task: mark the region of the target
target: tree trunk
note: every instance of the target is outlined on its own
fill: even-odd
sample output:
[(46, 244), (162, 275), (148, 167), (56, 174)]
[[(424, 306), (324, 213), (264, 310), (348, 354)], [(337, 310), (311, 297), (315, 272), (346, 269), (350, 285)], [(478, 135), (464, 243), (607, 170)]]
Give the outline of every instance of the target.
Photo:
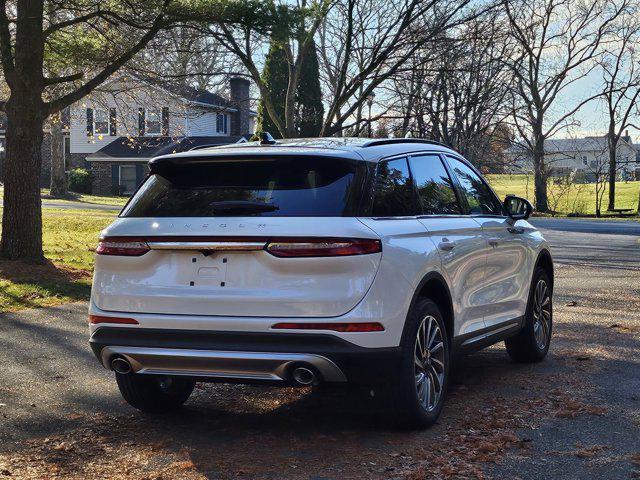
[(2, 222), (2, 244), (0, 248), (1, 255), (6, 258), (34, 262), (45, 262), (42, 247), (42, 218), (40, 192), (41, 154), (44, 120), (47, 116), (42, 98), (44, 88), (43, 63), (44, 54), (43, 19), (43, 0), (25, 0), (17, 2), (17, 16), (14, 47), (14, 66), (4, 73), (11, 92), (5, 107), (7, 117), (4, 202)]
[(68, 192), (67, 180), (65, 171), (64, 154), (64, 146), (62, 130), (62, 122), (59, 115), (55, 115), (51, 120), (51, 175), (50, 192), (51, 196), (59, 198), (67, 196)]
[(608, 207), (607, 209), (611, 211), (615, 209), (615, 197), (616, 179), (617, 165), (616, 158), (617, 142), (613, 139), (609, 139), (609, 182), (608, 203)]
[(541, 135), (536, 137), (533, 153), (534, 179), (534, 184), (536, 203), (535, 207), (538, 212), (548, 212), (547, 183), (547, 173), (544, 158), (544, 139)]
[(40, 190), (41, 153), (43, 125), (43, 117), (39, 108), (33, 103), (21, 98), (18, 106), (12, 96), (7, 105), (6, 156), (4, 174), (4, 204), (2, 222), (2, 241), (1, 252), (3, 257), (10, 259), (20, 259), (39, 263), (44, 261), (42, 246), (42, 224)]

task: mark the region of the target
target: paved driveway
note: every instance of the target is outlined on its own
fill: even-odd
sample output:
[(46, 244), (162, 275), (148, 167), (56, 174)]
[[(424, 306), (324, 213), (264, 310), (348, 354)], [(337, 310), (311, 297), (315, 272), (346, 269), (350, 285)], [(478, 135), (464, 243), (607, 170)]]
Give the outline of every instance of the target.
[(482, 478), (629, 479), (640, 474), (640, 235), (583, 231), (562, 232), (554, 219), (546, 233), (551, 240), (557, 262), (554, 338), (549, 358), (536, 366), (511, 364), (501, 344), (468, 357), (454, 371), (449, 400), (438, 425), (424, 432), (393, 431), (382, 419), (382, 407), (365, 392), (321, 389), (315, 391), (230, 385), (203, 385), (179, 414), (158, 417), (138, 414), (121, 401), (111, 374), (100, 367), (88, 350), (85, 303), (0, 315), (0, 474), (12, 478), (148, 478), (246, 479), (439, 478)]
[[(109, 212), (116, 214), (123, 208), (119, 206), (100, 204), (95, 204), (86, 202), (64, 201), (59, 201), (43, 199), (42, 202), (42, 207), (47, 208), (65, 209), (78, 210), (78, 209), (85, 210), (97, 210)], [(0, 208), (3, 208), (3, 201), (0, 197)]]

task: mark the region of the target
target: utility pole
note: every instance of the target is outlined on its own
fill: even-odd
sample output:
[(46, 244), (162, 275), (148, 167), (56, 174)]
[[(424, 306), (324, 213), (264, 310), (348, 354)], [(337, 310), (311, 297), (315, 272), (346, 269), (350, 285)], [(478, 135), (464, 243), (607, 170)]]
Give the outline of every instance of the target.
[(372, 128), (371, 111), (375, 95), (372, 91), (367, 97), (366, 102), (367, 100), (368, 110), (368, 137), (371, 138), (372, 136)]

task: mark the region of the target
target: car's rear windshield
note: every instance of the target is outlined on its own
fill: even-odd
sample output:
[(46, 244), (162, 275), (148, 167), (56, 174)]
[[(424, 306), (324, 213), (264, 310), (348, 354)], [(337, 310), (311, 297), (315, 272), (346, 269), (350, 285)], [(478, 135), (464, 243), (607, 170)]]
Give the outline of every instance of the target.
[(121, 213), (125, 217), (207, 217), (232, 216), (354, 216), (358, 201), (358, 166), (355, 162), (330, 158), (306, 158), (302, 157), (261, 160), (209, 161), (205, 162), (163, 165), (150, 175)]

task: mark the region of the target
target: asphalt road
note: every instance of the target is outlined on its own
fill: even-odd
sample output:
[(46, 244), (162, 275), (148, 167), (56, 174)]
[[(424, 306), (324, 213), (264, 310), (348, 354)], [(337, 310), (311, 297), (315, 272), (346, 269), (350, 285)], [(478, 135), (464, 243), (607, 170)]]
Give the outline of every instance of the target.
[(439, 423), (425, 432), (394, 431), (383, 419), (384, 408), (365, 392), (336, 389), (307, 390), (229, 385), (207, 385), (200, 387), (179, 414), (158, 417), (138, 414), (121, 400), (111, 374), (99, 366), (87, 347), (86, 303), (0, 315), (0, 474), (12, 478), (122, 478), (253, 479), (432, 478), (609, 479), (640, 478), (640, 237), (633, 224), (536, 219), (550, 241), (557, 266), (554, 302), (554, 338), (548, 359), (537, 365), (520, 365), (510, 362), (501, 344), (468, 357), (454, 369), (448, 402)]
[(542, 231), (545, 237), (551, 245), (554, 262), (565, 265), (578, 265), (618, 270), (640, 270), (640, 222), (634, 221), (616, 221), (538, 218), (532, 218), (531, 223)]
[[(47, 208), (66, 209), (111, 211), (115, 213), (120, 211), (122, 207), (102, 204), (94, 204), (86, 202), (72, 202), (74, 201), (65, 202), (42, 199), (42, 207)], [(0, 208), (3, 208), (3, 200), (0, 198)]]

